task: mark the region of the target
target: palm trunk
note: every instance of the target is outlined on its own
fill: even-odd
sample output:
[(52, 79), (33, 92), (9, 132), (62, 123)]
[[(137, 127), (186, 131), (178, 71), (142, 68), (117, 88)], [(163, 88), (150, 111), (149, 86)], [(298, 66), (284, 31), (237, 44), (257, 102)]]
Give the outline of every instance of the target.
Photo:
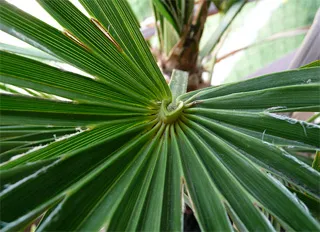
[(198, 66), (199, 45), (205, 22), (207, 17), (208, 9), (208, 4), (206, 0), (202, 0), (199, 5), (198, 9), (194, 16), (190, 18), (188, 25), (186, 25), (178, 42), (173, 48), (167, 59), (163, 64), (163, 71), (170, 75), (173, 69), (177, 69), (189, 72), (188, 91), (198, 89), (199, 85), (202, 81), (201, 77), (202, 73), (201, 67)]

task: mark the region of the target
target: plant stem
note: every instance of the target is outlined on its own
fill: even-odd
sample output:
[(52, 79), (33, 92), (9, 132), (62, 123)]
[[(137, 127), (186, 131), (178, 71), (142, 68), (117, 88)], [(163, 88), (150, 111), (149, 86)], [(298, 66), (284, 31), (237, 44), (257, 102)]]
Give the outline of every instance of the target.
[(169, 85), (172, 95), (172, 100), (168, 107), (168, 110), (171, 111), (175, 109), (179, 103), (176, 101), (179, 96), (185, 93), (186, 93), (187, 89), (188, 81), (188, 72), (178, 70), (174, 69), (172, 73), (171, 79)]
[(317, 113), (315, 114), (305, 121), (308, 122), (312, 122), (319, 117), (320, 117), (320, 113)]

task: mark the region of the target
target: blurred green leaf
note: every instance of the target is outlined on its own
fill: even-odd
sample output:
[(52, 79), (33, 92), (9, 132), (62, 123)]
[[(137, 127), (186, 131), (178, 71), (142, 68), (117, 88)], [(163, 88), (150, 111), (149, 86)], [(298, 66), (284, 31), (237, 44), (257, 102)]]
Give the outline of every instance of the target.
[(320, 153), (319, 149), (316, 153), (315, 157), (314, 158), (314, 162), (313, 160), (312, 166), (315, 170), (320, 171)]
[[(200, 52), (199, 57), (203, 58), (209, 55), (213, 50), (219, 42), (222, 36), (228, 28), (234, 19), (241, 10), (244, 5), (245, 5), (246, 1), (247, 0), (229, 0), (231, 1), (212, 0), (215, 4), (218, 3), (218, 8), (222, 7), (223, 11), (226, 11), (226, 14), (224, 15), (222, 20), (218, 27), (213, 33), (210, 37), (210, 38), (203, 46)], [(228, 5), (224, 7), (222, 5), (227, 2), (231, 5)], [(231, 6), (230, 10), (229, 8)]]

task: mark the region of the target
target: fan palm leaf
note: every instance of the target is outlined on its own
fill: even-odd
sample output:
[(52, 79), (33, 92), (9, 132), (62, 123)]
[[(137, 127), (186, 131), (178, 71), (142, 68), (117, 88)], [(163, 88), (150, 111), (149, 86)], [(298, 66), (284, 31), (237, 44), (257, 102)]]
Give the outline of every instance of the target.
[[(1, 226), (3, 231), (21, 230), (41, 215), (42, 219), (37, 231), (54, 230), (118, 230), (171, 231), (182, 230), (182, 214), (185, 196), (188, 200), (203, 231), (259, 230), (275, 230), (261, 209), (274, 217), (286, 230), (319, 230), (320, 226), (301, 201), (273, 176), (278, 176), (319, 202), (319, 172), (290, 155), (281, 147), (294, 146), (315, 150), (319, 148), (319, 125), (293, 120), (275, 113), (282, 111), (319, 111), (320, 68), (317, 66), (269, 75), (242, 82), (182, 94), (185, 88), (177, 88), (176, 84), (167, 85), (140, 32), (133, 14), (126, 1), (79, 0), (92, 17), (87, 19), (70, 1), (50, 0), (37, 0), (66, 30), (62, 32), (1, 0), (1, 29), (64, 62), (68, 63), (89, 74), (92, 78), (65, 71), (14, 53), (1, 52), (1, 71), (0, 82), (63, 97), (66, 101), (14, 94), (1, 94), (1, 159), (0, 174)], [(173, 82), (182, 78), (178, 72), (173, 77)]]

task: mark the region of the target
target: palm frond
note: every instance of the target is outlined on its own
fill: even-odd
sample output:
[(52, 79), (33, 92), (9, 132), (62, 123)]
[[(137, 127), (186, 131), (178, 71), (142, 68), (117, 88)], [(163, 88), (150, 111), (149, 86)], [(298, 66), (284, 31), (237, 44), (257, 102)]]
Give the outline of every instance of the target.
[[(0, 103), (1, 123), (1, 138), (0, 193), (1, 227), (3, 231), (21, 230), (38, 218), (43, 217), (37, 230), (73, 231), (126, 230), (173, 231), (182, 230), (182, 213), (185, 193), (202, 230), (212, 231), (253, 230), (274, 230), (267, 217), (271, 214), (285, 230), (301, 230), (316, 231), (320, 229), (319, 223), (286, 187), (273, 176), (280, 176), (283, 180), (293, 184), (316, 200), (320, 200), (318, 182), (320, 175), (318, 171), (299, 161), (279, 146), (297, 146), (307, 149), (319, 149), (319, 125), (293, 120), (274, 113), (280, 109), (287, 111), (319, 109), (320, 67), (312, 67), (272, 74), (246, 81), (197, 91), (180, 95), (186, 89), (178, 83), (167, 85), (140, 32), (131, 10), (125, 1), (79, 0), (91, 15), (89, 19), (68, 1), (38, 1), (65, 29), (64, 33), (49, 26), (6, 2), (1, 1), (1, 29), (58, 58), (92, 75), (92, 78), (61, 70), (31, 59), (7, 52), (1, 52), (1, 82), (63, 97), (69, 101), (14, 94), (2, 94)], [(187, 79), (185, 74), (174, 72), (172, 80), (180, 82)]]

